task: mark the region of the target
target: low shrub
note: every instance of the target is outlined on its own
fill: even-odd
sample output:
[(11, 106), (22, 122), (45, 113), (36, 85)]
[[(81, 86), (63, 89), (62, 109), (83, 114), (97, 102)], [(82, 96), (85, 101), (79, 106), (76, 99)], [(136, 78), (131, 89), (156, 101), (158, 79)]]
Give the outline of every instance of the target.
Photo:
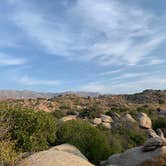
[(109, 136), (104, 133), (103, 133), (98, 129), (94, 127), (90, 124), (88, 122), (79, 120), (80, 121), (68, 121), (61, 124), (60, 125), (58, 128), (57, 133), (58, 144), (67, 143), (71, 144), (77, 147), (91, 162), (97, 164), (101, 161), (107, 158), (110, 154)]
[(7, 112), (7, 116), (8, 116), (10, 120), (11, 128), (10, 132), (12, 140), (16, 141), (16, 147), (17, 151), (21, 151), (23, 152), (30, 151), (28, 152), (34, 151), (38, 151), (43, 150), (48, 148), (48, 146), (55, 142), (56, 136), (56, 122), (54, 117), (49, 114), (42, 112), (36, 112), (33, 110), (26, 109), (22, 110), (20, 109), (17, 109), (13, 110), (8, 110)]

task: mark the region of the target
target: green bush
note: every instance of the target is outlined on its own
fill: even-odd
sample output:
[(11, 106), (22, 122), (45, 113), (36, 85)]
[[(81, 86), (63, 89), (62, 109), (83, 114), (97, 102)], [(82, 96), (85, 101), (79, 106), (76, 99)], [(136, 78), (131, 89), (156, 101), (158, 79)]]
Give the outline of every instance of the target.
[(15, 140), (16, 144), (17, 151), (23, 151), (21, 152), (30, 151), (38, 151), (43, 150), (48, 148), (48, 146), (55, 142), (56, 136), (56, 122), (54, 117), (46, 113), (42, 112), (36, 112), (32, 110), (25, 109), (25, 110), (16, 109), (14, 110), (9, 110), (7, 114), (10, 119), (12, 125), (11, 126), (11, 131), (10, 129), (12, 141), (13, 140)]
[(111, 136), (111, 147), (113, 147), (112, 151), (110, 152), (115, 153), (117, 153), (122, 152), (130, 148), (131, 148), (142, 145), (145, 141), (147, 137), (145, 133), (138, 128), (134, 126), (132, 127), (134, 128), (126, 128), (125, 126), (121, 125), (119, 126), (115, 129), (112, 131)]
[(16, 151), (15, 150), (15, 146), (14, 142), (11, 141), (10, 135), (9, 130), (10, 132), (10, 125), (9, 120), (6, 115), (6, 113), (4, 113), (0, 112), (0, 165), (11, 165), (13, 164), (17, 157)]
[(56, 110), (51, 114), (58, 119), (62, 118), (62, 117), (66, 116), (66, 113), (62, 110)]
[(79, 120), (80, 121), (68, 121), (61, 124), (60, 125), (57, 131), (57, 134), (58, 144), (67, 143), (72, 144), (78, 148), (90, 161), (96, 164), (105, 159), (110, 155), (110, 149), (109, 140), (109, 136), (104, 133), (103, 133), (98, 129), (92, 126), (87, 122)]
[(160, 117), (154, 120), (153, 121), (153, 127), (155, 130), (160, 128), (164, 133), (165, 137), (166, 135), (166, 117)]
[(87, 108), (80, 112), (79, 116), (82, 118), (85, 118), (86, 117), (90, 119), (101, 117), (99, 116), (102, 114), (102, 110), (96, 106), (89, 106), (91, 107)]

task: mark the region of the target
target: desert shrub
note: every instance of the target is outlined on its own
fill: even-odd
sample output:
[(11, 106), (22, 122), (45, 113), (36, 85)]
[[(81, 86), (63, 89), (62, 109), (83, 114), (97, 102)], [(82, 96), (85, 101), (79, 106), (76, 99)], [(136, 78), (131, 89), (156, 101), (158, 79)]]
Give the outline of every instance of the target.
[(24, 109), (26, 110), (14, 109), (16, 110), (12, 110), (8, 111), (8, 118), (9, 116), (11, 121), (10, 123), (12, 124), (10, 132), (11, 132), (11, 137), (13, 141), (14, 139), (16, 143), (16, 147), (17, 151), (23, 151), (21, 152), (30, 151), (38, 151), (43, 150), (48, 148), (48, 146), (55, 142), (56, 136), (56, 122), (54, 117), (46, 113), (42, 112), (36, 112), (32, 110)]
[(99, 116), (102, 114), (102, 110), (100, 109), (96, 106), (92, 106), (90, 107), (89, 107), (85, 109), (82, 110), (79, 115), (81, 118), (85, 118), (86, 117), (90, 119), (101, 117)]
[(159, 104), (165, 104), (165, 101), (163, 99), (159, 99)]
[(67, 115), (79, 115), (79, 111), (75, 110), (71, 110), (73, 109), (67, 111)]
[(129, 110), (129, 109), (124, 107), (120, 107), (116, 106), (118, 107), (113, 107), (108, 111), (105, 113), (106, 115), (111, 116), (113, 112), (115, 112), (119, 114), (126, 112), (130, 111)]
[(10, 128), (10, 126), (9, 119), (7, 118), (5, 113), (0, 112), (0, 165), (12, 165), (16, 159), (17, 157), (17, 155), (15, 151), (15, 146), (14, 142), (11, 141), (10, 136), (10, 132), (9, 134)]
[(115, 147), (114, 148), (112, 152), (115, 153), (121, 152), (127, 150), (127, 149), (142, 145), (145, 141), (147, 136), (146, 135), (143, 131), (136, 127), (130, 128), (126, 128), (125, 126), (121, 125), (116, 128), (117, 129), (112, 130), (111, 137), (111, 147)]
[(159, 118), (153, 121), (153, 125), (154, 129), (162, 128), (166, 128), (166, 117), (159, 117)]
[(66, 113), (62, 110), (54, 110), (56, 111), (52, 112), (52, 115), (58, 119), (62, 118), (62, 117), (66, 116)]
[(153, 127), (155, 130), (160, 128), (164, 133), (165, 137), (166, 135), (166, 117), (160, 117), (152, 121), (153, 123)]
[(10, 140), (1, 140), (0, 143), (0, 165), (13, 165), (15, 161), (17, 158), (17, 154), (15, 150), (15, 144), (8, 138)]
[(109, 136), (104, 133), (103, 133), (98, 129), (92, 126), (87, 122), (79, 120), (80, 121), (71, 121), (65, 122), (61, 124), (60, 125), (57, 131), (57, 136), (58, 142), (59, 144), (64, 143), (68, 143), (72, 144), (78, 148), (90, 161), (96, 164), (100, 162), (99, 161), (106, 159), (110, 154), (109, 143)]

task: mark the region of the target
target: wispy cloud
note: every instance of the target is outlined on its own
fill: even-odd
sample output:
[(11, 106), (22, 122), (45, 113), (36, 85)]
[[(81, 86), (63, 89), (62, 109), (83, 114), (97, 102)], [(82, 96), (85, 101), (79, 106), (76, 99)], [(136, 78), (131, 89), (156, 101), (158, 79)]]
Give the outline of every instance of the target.
[[(166, 32), (160, 23), (166, 20), (158, 19), (155, 15), (140, 8), (133, 7), (129, 7), (126, 5), (114, 0), (77, 0), (73, 5), (73, 6), (64, 11), (63, 18), (57, 18), (56, 16), (53, 18), (48, 17), (45, 13), (38, 12), (28, 9), (23, 5), (16, 11), (12, 17), (13, 21), (36, 43), (38, 43), (43, 46), (48, 53), (64, 56), (66, 56), (71, 59), (84, 60), (89, 60), (94, 61), (101, 65), (134, 65), (144, 61), (144, 59), (166, 39)], [(13, 3), (16, 2), (12, 0)], [(22, 0), (21, 4), (23, 4)]]
[(88, 84), (81, 87), (82, 90), (87, 91), (97, 92), (104, 93), (110, 93), (114, 94), (125, 93), (132, 93), (139, 92), (145, 89), (165, 89), (166, 79), (165, 77), (161, 76), (149, 76), (142, 78), (135, 81), (136, 80), (125, 82), (118, 82), (120, 83), (114, 82), (112, 83), (108, 85), (109, 84), (104, 84), (97, 82), (93, 82)]
[(26, 62), (25, 58), (20, 58), (12, 56), (6, 55), (8, 54), (0, 53), (0, 65), (14, 66), (15, 65), (22, 65), (26, 63)]
[(119, 68), (121, 69), (112, 70), (103, 72), (98, 75), (102, 76), (106, 76), (119, 73), (126, 70), (124, 69), (126, 68)]
[(20, 83), (27, 86), (35, 86), (39, 85), (46, 86), (53, 86), (58, 85), (61, 83), (59, 81), (55, 80), (39, 80), (31, 78), (28, 76), (24, 76), (19, 80), (19, 84)]

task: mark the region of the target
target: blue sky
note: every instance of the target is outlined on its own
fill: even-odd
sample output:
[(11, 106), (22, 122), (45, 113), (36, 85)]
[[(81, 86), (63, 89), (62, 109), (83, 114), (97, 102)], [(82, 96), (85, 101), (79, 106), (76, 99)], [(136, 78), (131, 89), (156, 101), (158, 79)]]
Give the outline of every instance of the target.
[(140, 91), (146, 89), (166, 89), (166, 46), (166, 16), (165, 12), (166, 8), (166, 1), (164, 0), (106, 0), (17, 0), (1, 0), (0, 11), (1, 12), (0, 19), (0, 74), (1, 78), (0, 89), (17, 89), (21, 90), (25, 89), (39, 91), (61, 92), (62, 91), (91, 91), (105, 93), (131, 93)]

